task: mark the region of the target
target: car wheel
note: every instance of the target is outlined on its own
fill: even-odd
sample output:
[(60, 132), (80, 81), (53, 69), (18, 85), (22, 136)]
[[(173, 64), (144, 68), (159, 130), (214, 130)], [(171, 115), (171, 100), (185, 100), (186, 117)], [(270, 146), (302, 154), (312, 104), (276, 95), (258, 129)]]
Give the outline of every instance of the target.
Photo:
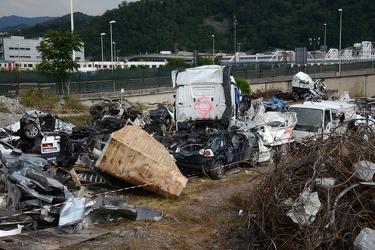
[(225, 166), (223, 162), (221, 161), (217, 161), (214, 165), (209, 174), (210, 177), (215, 180), (218, 180), (223, 178), (225, 174)]
[(37, 128), (34, 124), (31, 128), (24, 131), (24, 135), (28, 138), (30, 139), (34, 139), (38, 137), (40, 134), (40, 132), (38, 128)]
[(92, 105), (89, 109), (89, 113), (96, 119), (101, 119), (103, 116), (102, 111), (103, 113), (103, 109), (99, 104), (96, 104)]
[(250, 160), (250, 162), (252, 165), (256, 165), (259, 161), (260, 155), (259, 156), (259, 151), (256, 151), (252, 152)]

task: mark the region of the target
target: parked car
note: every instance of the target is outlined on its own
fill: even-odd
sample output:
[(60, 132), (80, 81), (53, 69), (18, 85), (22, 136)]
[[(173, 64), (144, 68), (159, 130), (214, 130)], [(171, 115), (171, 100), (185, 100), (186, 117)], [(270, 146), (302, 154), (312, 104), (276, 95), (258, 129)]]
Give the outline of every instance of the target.
[(177, 146), (173, 154), (177, 165), (183, 174), (194, 173), (206, 173), (213, 179), (220, 179), (224, 177), (226, 171), (239, 163), (242, 163), (248, 161), (252, 162), (253, 160), (257, 161), (259, 155), (258, 150), (258, 139), (257, 135), (249, 131), (221, 130), (212, 133), (198, 134), (187, 134)]
[(9, 166), (14, 162), (18, 160), (26, 160), (34, 163), (41, 166), (47, 166), (49, 165), (47, 160), (37, 155), (32, 154), (24, 153), (19, 149), (8, 143), (0, 140), (0, 151), (6, 160)]

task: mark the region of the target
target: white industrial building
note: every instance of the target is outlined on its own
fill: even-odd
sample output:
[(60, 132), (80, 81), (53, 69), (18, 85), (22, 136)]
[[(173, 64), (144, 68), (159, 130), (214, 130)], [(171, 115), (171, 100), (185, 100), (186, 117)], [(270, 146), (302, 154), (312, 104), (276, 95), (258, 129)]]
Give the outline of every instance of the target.
[[(41, 54), (37, 51), (36, 47), (40, 45), (40, 43), (44, 38), (40, 37), (38, 38), (26, 39), (22, 36), (11, 36), (9, 37), (0, 37), (0, 68), (7, 68), (11, 69), (19, 67), (20, 69), (31, 68), (35, 65), (34, 64), (42, 61)], [(75, 59), (80, 62), (84, 62), (84, 48), (80, 51), (75, 52)]]

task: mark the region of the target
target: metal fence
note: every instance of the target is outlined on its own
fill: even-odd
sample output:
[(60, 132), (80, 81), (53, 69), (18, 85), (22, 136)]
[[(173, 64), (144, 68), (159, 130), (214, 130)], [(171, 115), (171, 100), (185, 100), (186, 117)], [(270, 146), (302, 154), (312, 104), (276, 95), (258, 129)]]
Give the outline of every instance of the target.
[[(70, 88), (70, 94), (84, 94), (121, 91), (121, 89), (128, 90), (150, 89), (162, 87), (172, 87), (171, 72), (174, 68), (170, 68), (160, 67), (162, 68), (144, 69), (131, 69), (109, 70), (86, 72), (79, 72), (71, 74)], [(338, 64), (302, 65), (293, 65), (282, 62), (260, 62), (258, 63), (244, 63), (231, 64), (234, 76), (245, 78), (253, 82), (257, 79), (286, 76), (292, 76), (301, 71), (306, 73), (313, 77), (316, 74), (332, 72), (338, 72)], [(0, 95), (7, 96), (14, 96), (20, 91), (27, 88), (38, 88), (59, 95), (64, 94), (62, 84), (57, 77), (45, 73), (37, 72), (9, 72), (0, 72)], [(374, 61), (368, 61), (366, 62), (361, 62), (345, 63), (341, 64), (341, 71), (354, 71), (368, 69), (374, 70)]]

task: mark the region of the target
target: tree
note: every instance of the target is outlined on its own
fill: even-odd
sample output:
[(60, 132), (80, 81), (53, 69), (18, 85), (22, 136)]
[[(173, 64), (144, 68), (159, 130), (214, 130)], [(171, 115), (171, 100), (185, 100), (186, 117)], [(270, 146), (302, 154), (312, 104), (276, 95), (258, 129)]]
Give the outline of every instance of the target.
[[(37, 48), (38, 52), (40, 52), (42, 57), (42, 62), (37, 66), (38, 70), (49, 73), (57, 75), (60, 79), (62, 86), (66, 85), (65, 86), (69, 95), (70, 87), (70, 74), (78, 69), (79, 65), (76, 62), (73, 57), (73, 51), (80, 51), (83, 47), (83, 43), (78, 34), (73, 31), (68, 31), (63, 32), (57, 31), (50, 31), (46, 33), (44, 39)], [(64, 88), (63, 86), (62, 92), (64, 93)]]

